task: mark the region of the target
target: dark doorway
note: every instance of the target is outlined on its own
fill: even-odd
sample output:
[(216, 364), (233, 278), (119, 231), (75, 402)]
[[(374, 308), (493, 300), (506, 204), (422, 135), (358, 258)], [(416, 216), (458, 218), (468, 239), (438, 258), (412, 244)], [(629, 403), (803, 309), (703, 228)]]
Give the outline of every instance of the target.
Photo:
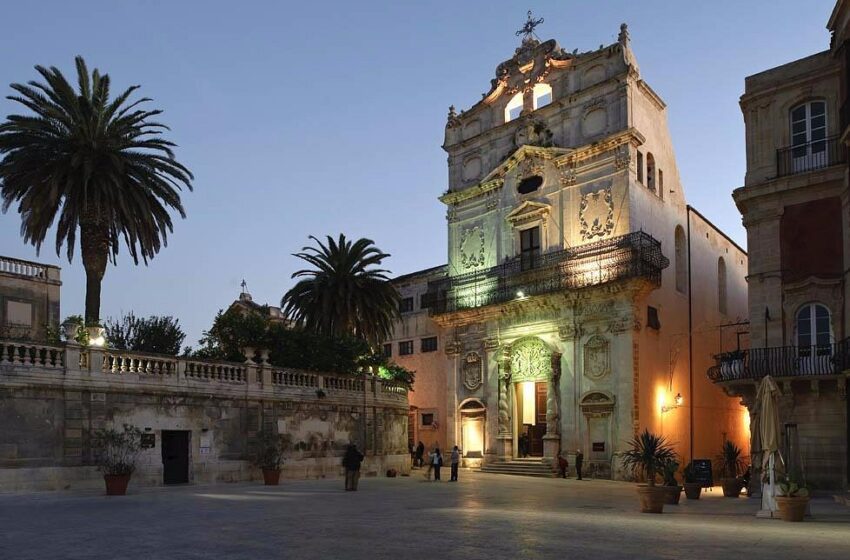
[(529, 428), (529, 455), (537, 457), (542, 457), (544, 453), (543, 438), (546, 432), (546, 419), (547, 383), (538, 381), (535, 385), (535, 424)]
[(161, 440), (162, 459), (164, 474), (164, 485), (188, 483), (189, 457), (189, 431), (163, 430)]

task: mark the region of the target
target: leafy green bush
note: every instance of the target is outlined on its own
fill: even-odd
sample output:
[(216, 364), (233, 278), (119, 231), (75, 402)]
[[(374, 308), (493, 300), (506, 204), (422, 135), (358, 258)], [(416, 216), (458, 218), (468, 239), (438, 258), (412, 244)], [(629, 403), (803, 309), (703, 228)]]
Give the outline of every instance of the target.
[(141, 451), (141, 430), (129, 424), (124, 424), (122, 432), (112, 428), (96, 430), (92, 436), (92, 446), (94, 450), (94, 460), (100, 471), (109, 475), (129, 475), (133, 473), (136, 467), (136, 461)]
[(123, 350), (173, 355), (177, 355), (186, 336), (179, 324), (179, 320), (169, 316), (157, 316), (153, 315), (147, 318), (138, 318), (131, 312), (118, 319), (109, 318), (104, 325), (107, 342), (110, 347)]

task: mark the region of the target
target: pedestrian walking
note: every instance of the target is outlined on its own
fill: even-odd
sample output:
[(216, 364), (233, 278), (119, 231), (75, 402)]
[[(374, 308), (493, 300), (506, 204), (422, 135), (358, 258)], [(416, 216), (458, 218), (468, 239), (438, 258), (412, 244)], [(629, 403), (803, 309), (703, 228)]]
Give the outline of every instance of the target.
[(435, 458), (435, 452), (433, 451), (428, 455), (427, 464), (427, 469), (425, 475), (426, 480), (431, 480), (431, 475), (433, 471)]
[(560, 451), (557, 456), (559, 472), (561, 478), (567, 478), (567, 475), (569, 466), (567, 458)]
[(358, 451), (355, 444), (349, 444), (344, 455), (342, 464), (345, 469), (345, 491), (356, 491), (358, 487), (360, 467), (364, 456)]
[(459, 450), (457, 445), (455, 445), (452, 450), (451, 455), (451, 472), (450, 481), (458, 481), (458, 472), (459, 468), (460, 456)]
[(415, 463), (414, 461), (415, 466), (422, 467), (424, 464), (424, 455), (425, 447), (422, 441), (420, 440), (417, 445), (416, 448)]
[(443, 461), (441, 453), (439, 447), (436, 447), (434, 453), (434, 457), (432, 462), (434, 474), (434, 481), (441, 481), (440, 473), (440, 469)]
[(582, 480), (582, 476), (583, 454), (579, 448), (576, 452), (576, 468), (577, 480)]

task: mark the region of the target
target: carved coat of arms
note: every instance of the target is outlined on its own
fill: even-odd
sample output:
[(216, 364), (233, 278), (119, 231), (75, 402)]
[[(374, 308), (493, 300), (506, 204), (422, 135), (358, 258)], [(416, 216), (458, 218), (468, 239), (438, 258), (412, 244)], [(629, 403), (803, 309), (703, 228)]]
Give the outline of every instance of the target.
[(472, 352), (466, 355), (462, 370), (462, 380), (463, 384), (468, 390), (473, 391), (477, 389), (482, 385), (483, 381), (482, 361), (478, 353)]
[(583, 240), (591, 240), (597, 237), (603, 238), (610, 234), (614, 227), (614, 212), (611, 187), (581, 195), (579, 214), (580, 233)]

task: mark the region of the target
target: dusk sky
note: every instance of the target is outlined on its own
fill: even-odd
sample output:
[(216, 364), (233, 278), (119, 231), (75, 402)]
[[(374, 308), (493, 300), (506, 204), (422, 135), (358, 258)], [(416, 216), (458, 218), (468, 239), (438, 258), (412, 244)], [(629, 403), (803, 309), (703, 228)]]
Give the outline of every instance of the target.
[[(168, 245), (148, 266), (135, 266), (122, 246), (117, 267), (108, 267), (103, 286), (102, 318), (132, 310), (138, 315), (163, 314), (178, 316), (193, 345), (218, 311), (237, 298), (243, 277), (256, 302), (278, 304), (300, 262), (291, 256), (314, 235), (366, 236), (392, 256), (385, 264), (395, 275), (446, 263), (445, 207), (436, 199), (447, 187), (446, 155), (441, 148), (448, 105), (468, 109), (487, 91), (497, 64), (512, 56), (528, 9), (546, 20), (536, 31), (541, 39), (555, 38), (564, 49), (586, 51), (615, 42), (621, 22), (627, 22), (642, 76), (665, 101), (680, 173), (688, 201), (745, 247), (747, 240), (730, 192), (742, 184), (745, 169), (744, 126), (738, 103), (746, 76), (829, 48), (825, 24), (835, 0), (662, 1), (406, 2), (80, 2), (43, 1), (4, 4), (0, 40), (0, 92), (10, 94), (8, 84), (37, 78), (33, 65), (56, 65), (73, 78), (73, 56), (83, 54), (90, 66), (111, 74), (114, 92), (138, 83), (173, 131), (167, 136), (178, 144), (177, 157), (195, 173), (194, 191), (183, 196), (188, 218), (176, 223)], [(51, 236), (39, 255), (19, 238), (20, 217), (14, 208), (0, 218), (0, 254), (62, 266), (62, 316), (83, 312), (85, 281), (79, 253), (72, 264), (56, 256)], [(0, 117), (24, 108), (4, 99), (0, 103)]]

